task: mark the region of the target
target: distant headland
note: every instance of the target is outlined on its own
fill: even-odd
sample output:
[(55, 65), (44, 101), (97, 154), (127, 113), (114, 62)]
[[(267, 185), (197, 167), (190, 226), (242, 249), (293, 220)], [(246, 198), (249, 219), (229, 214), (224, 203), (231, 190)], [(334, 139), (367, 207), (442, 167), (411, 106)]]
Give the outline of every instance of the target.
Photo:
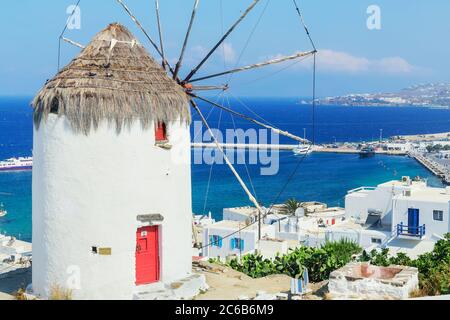
[(436, 83), (432, 84), (422, 84), (409, 87), (395, 93), (353, 94), (348, 94), (348, 95), (318, 99), (317, 103), (321, 105), (361, 106), (410, 106), (433, 107), (439, 107), (450, 108), (450, 83)]

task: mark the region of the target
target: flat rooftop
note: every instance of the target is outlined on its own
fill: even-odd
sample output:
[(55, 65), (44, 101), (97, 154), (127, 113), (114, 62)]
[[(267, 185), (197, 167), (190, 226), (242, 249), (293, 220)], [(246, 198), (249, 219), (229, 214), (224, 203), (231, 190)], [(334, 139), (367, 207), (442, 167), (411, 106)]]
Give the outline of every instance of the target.
[(318, 210), (313, 213), (309, 213), (308, 216), (310, 217), (314, 217), (318, 218), (323, 217), (336, 217), (340, 216), (345, 215), (345, 209), (340, 207), (332, 207), (321, 210)]
[(394, 199), (407, 199), (423, 201), (441, 202), (446, 203), (450, 202), (450, 193), (444, 188), (435, 188), (431, 187), (421, 188), (414, 188), (414, 186), (411, 190), (411, 195), (407, 196), (403, 194), (399, 194), (394, 197)]
[[(398, 194), (393, 198), (398, 199), (411, 199), (424, 201), (443, 202), (450, 202), (450, 187), (444, 188), (428, 187), (425, 181), (409, 181), (393, 180), (378, 185), (377, 188), (378, 188), (390, 189), (394, 188), (402, 190), (410, 190), (412, 195), (408, 196), (402, 194)], [(369, 194), (376, 189), (376, 188), (372, 187), (361, 187), (356, 189), (349, 191), (347, 195), (352, 197), (365, 198)]]
[(424, 181), (415, 181), (413, 180), (409, 182), (404, 181), (400, 180), (393, 180), (377, 185), (380, 187), (393, 187), (393, 186), (398, 187), (402, 187), (421, 188), (427, 188), (426, 182)]
[(241, 214), (249, 216), (258, 214), (258, 210), (254, 207), (246, 206), (242, 207), (226, 208), (222, 209), (225, 211), (225, 210)]
[[(223, 220), (210, 225), (209, 225), (203, 228), (211, 229), (209, 228), (220, 229), (231, 229), (236, 230), (241, 229), (245, 227), (245, 230), (242, 232), (257, 230), (258, 228), (258, 223), (255, 223), (249, 226), (247, 226), (245, 222), (239, 221), (225, 220)], [(263, 230), (271, 227), (270, 225), (262, 224), (261, 227)]]
[(366, 230), (377, 231), (386, 233), (390, 234), (391, 232), (391, 226), (389, 225), (375, 226), (366, 226), (356, 222), (352, 220), (347, 220), (345, 221), (335, 225), (329, 226), (326, 228), (329, 230), (352, 230), (359, 231)]
[[(228, 211), (240, 214), (249, 216), (253, 216), (258, 214), (258, 210), (254, 207), (250, 206), (244, 206), (242, 207), (241, 207), (224, 208), (223, 211)], [(284, 204), (277, 204), (265, 208), (268, 210), (270, 209), (270, 214), (285, 215), (282, 211), (284, 207)]]

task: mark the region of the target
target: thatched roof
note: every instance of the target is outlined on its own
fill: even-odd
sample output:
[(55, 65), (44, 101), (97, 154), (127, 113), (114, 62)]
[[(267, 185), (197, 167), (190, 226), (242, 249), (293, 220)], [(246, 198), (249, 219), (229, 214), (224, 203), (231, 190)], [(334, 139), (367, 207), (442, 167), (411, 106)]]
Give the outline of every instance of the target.
[(145, 129), (155, 121), (190, 121), (190, 112), (187, 95), (179, 85), (167, 75), (160, 64), (156, 62), (126, 28), (118, 24), (112, 24), (95, 36), (91, 43), (69, 65), (64, 68), (51, 80), (47, 82), (43, 89), (38, 93), (33, 102), (35, 124), (38, 129), (40, 122), (46, 119), (49, 113), (56, 113), (67, 118), (75, 132), (89, 133), (91, 129), (96, 129), (101, 121), (105, 119), (115, 126), (119, 133), (124, 126), (129, 126), (134, 120), (139, 119)]

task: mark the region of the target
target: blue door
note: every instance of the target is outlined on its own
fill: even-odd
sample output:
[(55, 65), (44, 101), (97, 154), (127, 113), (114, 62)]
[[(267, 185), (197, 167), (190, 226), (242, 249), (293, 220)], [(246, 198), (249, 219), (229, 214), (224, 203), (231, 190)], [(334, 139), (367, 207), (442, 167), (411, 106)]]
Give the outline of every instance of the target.
[(415, 209), (412, 208), (408, 209), (408, 233), (410, 234), (417, 235), (419, 232), (419, 209)]

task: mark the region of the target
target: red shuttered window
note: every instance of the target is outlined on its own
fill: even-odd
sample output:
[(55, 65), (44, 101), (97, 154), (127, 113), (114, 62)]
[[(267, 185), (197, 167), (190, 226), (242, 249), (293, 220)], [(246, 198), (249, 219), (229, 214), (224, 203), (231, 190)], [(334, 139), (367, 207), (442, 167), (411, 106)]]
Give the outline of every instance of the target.
[(163, 122), (157, 122), (155, 126), (155, 136), (156, 142), (164, 142), (168, 140), (167, 137), (167, 128), (165, 123)]

